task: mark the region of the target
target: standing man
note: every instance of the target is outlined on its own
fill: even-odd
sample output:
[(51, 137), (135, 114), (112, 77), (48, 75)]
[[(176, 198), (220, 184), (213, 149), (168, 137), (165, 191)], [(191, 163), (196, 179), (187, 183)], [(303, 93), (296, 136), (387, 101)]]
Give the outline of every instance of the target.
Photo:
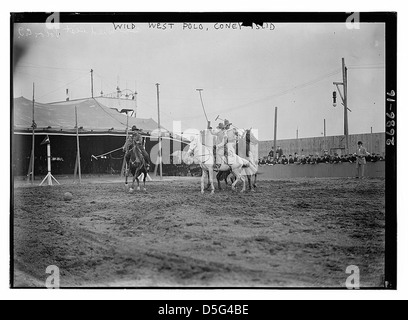
[(357, 172), (356, 179), (363, 178), (364, 176), (364, 171), (366, 163), (366, 156), (370, 155), (363, 146), (363, 143), (360, 141), (358, 141), (358, 147), (356, 155), (356, 170)]

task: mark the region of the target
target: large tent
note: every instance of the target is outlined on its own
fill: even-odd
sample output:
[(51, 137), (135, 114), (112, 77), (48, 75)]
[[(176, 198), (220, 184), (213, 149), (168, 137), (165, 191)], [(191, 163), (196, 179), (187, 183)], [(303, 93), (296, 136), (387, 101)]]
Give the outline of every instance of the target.
[[(46, 171), (46, 149), (40, 144), (47, 134), (50, 138), (52, 149), (52, 169), (54, 174), (73, 174), (76, 157), (76, 127), (75, 108), (77, 109), (78, 127), (79, 134), (82, 172), (94, 174), (105, 173), (117, 174), (121, 171), (123, 160), (123, 152), (121, 148), (125, 142), (127, 125), (129, 129), (134, 125), (142, 130), (142, 134), (146, 139), (146, 149), (149, 153), (157, 149), (158, 137), (157, 133), (158, 123), (152, 119), (143, 119), (127, 116), (116, 108), (110, 108), (103, 104), (98, 97), (45, 104), (34, 102), (34, 119), (36, 124), (35, 135), (35, 175), (43, 175)], [(31, 141), (33, 112), (33, 102), (23, 97), (13, 99), (12, 111), (13, 149), (13, 174), (22, 176), (27, 175), (32, 145)], [(165, 139), (164, 148), (173, 153), (173, 145), (172, 134), (164, 128), (160, 128)], [(163, 173), (173, 169), (169, 166), (163, 169)], [(156, 150), (152, 156), (153, 164), (156, 160)], [(93, 157), (109, 153), (102, 157)], [(117, 152), (108, 153), (113, 150)]]
[[(77, 107), (78, 121), (78, 126), (80, 129), (80, 134), (122, 134), (126, 132), (127, 120), (130, 128), (135, 125), (146, 133), (150, 133), (158, 128), (157, 122), (152, 119), (141, 119), (130, 117), (127, 118), (125, 114), (119, 112), (115, 109), (109, 108), (99, 102), (97, 97), (78, 100), (68, 101), (46, 104), (35, 102), (34, 107), (34, 117), (37, 127), (36, 132), (75, 134), (75, 107)], [(23, 97), (14, 99), (13, 111), (14, 119), (14, 133), (32, 132), (32, 112), (33, 102)]]

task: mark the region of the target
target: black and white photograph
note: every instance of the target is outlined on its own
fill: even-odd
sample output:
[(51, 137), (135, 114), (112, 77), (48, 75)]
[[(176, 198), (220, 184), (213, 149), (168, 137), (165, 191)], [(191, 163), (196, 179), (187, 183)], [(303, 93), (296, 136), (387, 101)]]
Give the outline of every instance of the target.
[(396, 30), (397, 13), (232, 13), (48, 13), (11, 13), (11, 71), (10, 124), (11, 155), (10, 288), (251, 289), (396, 289), (396, 147), (397, 143)]

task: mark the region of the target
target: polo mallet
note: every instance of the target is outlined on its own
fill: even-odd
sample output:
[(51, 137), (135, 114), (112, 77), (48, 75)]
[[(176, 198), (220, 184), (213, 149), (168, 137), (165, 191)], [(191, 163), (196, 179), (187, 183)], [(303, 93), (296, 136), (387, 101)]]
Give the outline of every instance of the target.
[(204, 111), (204, 114), (207, 121), (207, 128), (208, 130), (211, 126), (211, 122), (208, 119), (206, 111), (204, 105), (201, 93), (204, 90), (202, 89), (197, 89), (195, 90), (199, 92), (199, 94), (201, 103), (203, 111)]

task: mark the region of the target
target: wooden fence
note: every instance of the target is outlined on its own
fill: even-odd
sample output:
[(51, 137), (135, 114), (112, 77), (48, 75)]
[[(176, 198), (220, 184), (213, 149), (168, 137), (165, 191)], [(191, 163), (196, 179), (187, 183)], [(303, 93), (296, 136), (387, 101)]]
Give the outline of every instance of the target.
[[(341, 155), (345, 154), (345, 136), (329, 136), (325, 137), (303, 138), (297, 139), (277, 140), (277, 146), (279, 146), (283, 149), (283, 154), (288, 155), (296, 153), (299, 155), (323, 155), (325, 149), (331, 154), (337, 153)], [(357, 149), (357, 142), (362, 141), (368, 152), (379, 154), (385, 157), (385, 133), (374, 133), (372, 134), (357, 134), (349, 136), (349, 153), (354, 153)], [(268, 155), (273, 146), (274, 142), (272, 141), (261, 141), (259, 144), (259, 158), (261, 158)]]

